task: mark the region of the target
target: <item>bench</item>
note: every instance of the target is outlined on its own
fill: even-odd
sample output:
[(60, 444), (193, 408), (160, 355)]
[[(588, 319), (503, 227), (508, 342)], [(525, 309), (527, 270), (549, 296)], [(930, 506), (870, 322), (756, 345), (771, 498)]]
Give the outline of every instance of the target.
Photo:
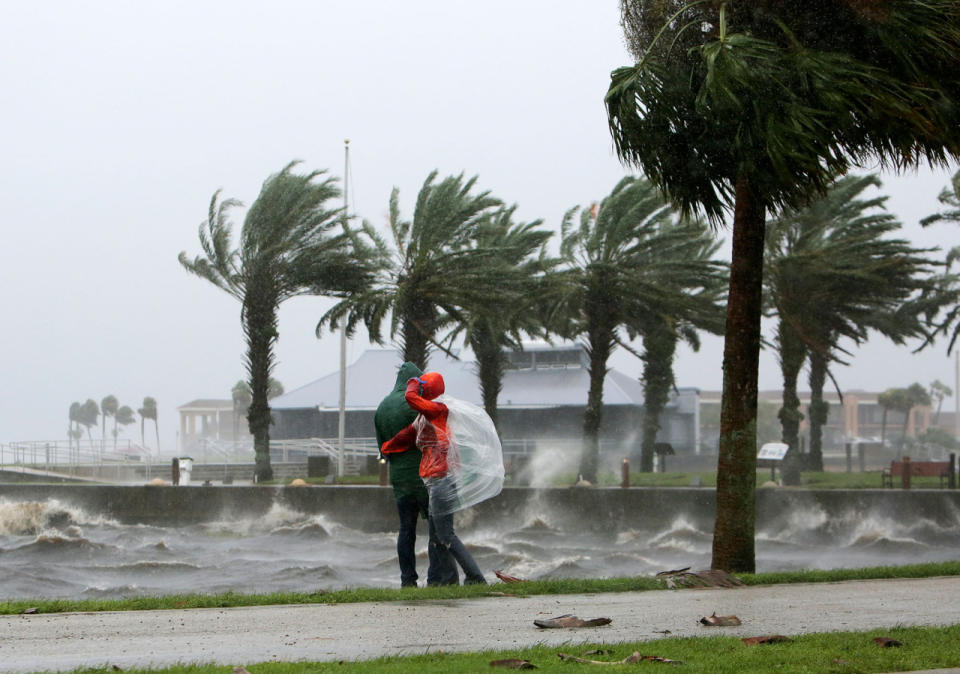
[[(906, 461), (892, 461), (889, 468), (884, 468), (881, 474), (881, 487), (893, 487), (893, 477), (901, 477), (904, 488), (909, 488), (909, 477), (939, 477), (941, 489), (950, 476), (950, 461), (911, 461), (905, 457)], [(904, 468), (909, 465), (909, 475), (904, 475)]]

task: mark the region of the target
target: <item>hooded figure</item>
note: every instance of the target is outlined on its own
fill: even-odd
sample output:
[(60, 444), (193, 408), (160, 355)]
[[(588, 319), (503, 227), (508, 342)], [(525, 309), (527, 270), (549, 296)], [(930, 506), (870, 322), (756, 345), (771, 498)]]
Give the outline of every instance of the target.
[[(426, 481), (431, 503), (446, 504), (456, 500), (456, 486), (453, 477), (448, 474), (448, 454), (450, 447), (450, 433), (447, 422), (450, 413), (446, 404), (433, 400), (444, 393), (445, 385), (442, 376), (436, 372), (427, 372), (407, 380), (404, 396), (406, 403), (419, 414), (413, 423), (404, 428), (381, 446), (381, 451), (386, 455), (409, 452), (412, 447), (418, 447), (422, 453), (418, 474)], [(485, 579), (474, 559), (454, 532), (452, 511), (443, 513), (431, 506), (430, 519), (440, 545), (451, 553), (465, 574), (465, 584), (485, 584)]]
[[(389, 463), (389, 476), (397, 504), (400, 525), (397, 542), (397, 551), (401, 574), (401, 587), (416, 586), (418, 577), (416, 570), (415, 547), (418, 515), (427, 518), (428, 508), (428, 493), (418, 473), (422, 452), (412, 443), (402, 451), (385, 455)], [(411, 362), (405, 362), (400, 367), (393, 390), (380, 403), (375, 414), (374, 422), (378, 446), (382, 449), (386, 441), (413, 422), (417, 415), (406, 402), (404, 396), (407, 381), (422, 374), (421, 369)], [(428, 551), (429, 563), (427, 578), (427, 585), (442, 585), (459, 584), (459, 576), (453, 558), (448, 550), (440, 546), (436, 538), (433, 521), (428, 521), (429, 536)]]

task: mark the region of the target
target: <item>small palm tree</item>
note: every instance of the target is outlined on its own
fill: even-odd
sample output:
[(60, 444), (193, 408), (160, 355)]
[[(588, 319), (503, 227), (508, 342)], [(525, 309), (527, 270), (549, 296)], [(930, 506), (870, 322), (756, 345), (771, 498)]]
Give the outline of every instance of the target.
[(99, 407), (94, 399), (88, 399), (80, 406), (79, 417), (79, 423), (86, 427), (88, 438), (92, 445), (92, 437), (90, 429), (96, 426), (100, 412)]
[(701, 303), (697, 293), (711, 282), (712, 264), (704, 265), (699, 255), (703, 245), (703, 230), (696, 226), (675, 224), (676, 212), (651, 183), (642, 178), (626, 177), (600, 203), (589, 209), (573, 208), (565, 215), (561, 230), (561, 255), (565, 266), (560, 273), (565, 287), (555, 306), (555, 314), (568, 319), (564, 337), (584, 337), (589, 361), (589, 390), (584, 416), (584, 444), (579, 473), (589, 482), (596, 482), (603, 406), (603, 391), (608, 359), (618, 344), (623, 344), (620, 333), (623, 328), (639, 334), (644, 329), (644, 316), (664, 316), (667, 308), (681, 312)]
[(156, 440), (158, 453), (160, 447), (158, 423), (158, 417), (157, 400), (148, 396), (143, 399), (142, 407), (137, 410), (141, 418), (141, 445), (145, 445), (144, 432), (144, 422), (148, 419), (152, 420), (155, 426)]
[(78, 442), (82, 435), (79, 429), (81, 413), (80, 415), (81, 404), (78, 402), (72, 402), (69, 408), (68, 417), (68, 440), (70, 448), (72, 449), (74, 440)]
[(204, 255), (190, 260), (183, 252), (178, 259), (188, 271), (209, 281), (241, 302), (241, 321), (247, 345), (246, 362), (252, 396), (247, 418), (255, 444), (256, 478), (261, 481), (272, 479), (269, 452), (269, 427), (272, 422), (268, 401), (269, 381), (274, 364), (273, 347), (279, 335), (277, 314), (280, 304), (290, 297), (306, 294), (321, 294), (341, 297), (360, 290), (369, 280), (369, 272), (362, 259), (356, 258), (352, 244), (354, 237), (347, 227), (340, 209), (327, 207), (328, 202), (340, 194), (333, 178), (327, 178), (322, 170), (296, 175), (293, 162), (266, 180), (258, 197), (247, 212), (236, 249), (231, 248), (230, 211), (241, 204), (233, 199), (221, 201), (219, 190), (211, 199), (207, 220), (200, 227), (199, 236)]
[(114, 441), (114, 450), (116, 450), (117, 444), (117, 440), (119, 433), (118, 425), (125, 426), (135, 423), (136, 419), (133, 410), (128, 406), (125, 405), (118, 408), (114, 417), (115, 421), (115, 426), (113, 431)]
[(113, 417), (118, 409), (118, 401), (116, 397), (111, 394), (106, 396), (101, 400), (100, 407), (102, 415), (102, 426), (101, 433), (102, 443), (105, 443), (106, 435), (106, 431), (105, 429), (107, 417)]
[(327, 325), (333, 330), (344, 320), (349, 334), (358, 322), (364, 322), (372, 341), (382, 344), (381, 323), (391, 313), (389, 337), (399, 336), (404, 359), (425, 370), (431, 349), (439, 345), (438, 334), (461, 308), (483, 301), (497, 302), (497, 279), (492, 271), (498, 263), (498, 250), (473, 246), (478, 228), (501, 203), (487, 191), (473, 194), (477, 177), (467, 180), (461, 175), (447, 177), (437, 183), (435, 170), (428, 177), (419, 191), (412, 220), (403, 220), (399, 207), (399, 191), (394, 187), (389, 204), (389, 225), (392, 242), (388, 243), (366, 222), (363, 228), (371, 243), (357, 255), (377, 268), (376, 279), (364, 289), (342, 300), (322, 316), (317, 326), (318, 337)]
[(939, 418), (943, 400), (953, 395), (952, 388), (943, 383), (939, 379), (935, 379), (929, 386), (929, 393), (931, 400), (936, 402), (936, 410), (934, 420), (934, 425), (939, 426)]

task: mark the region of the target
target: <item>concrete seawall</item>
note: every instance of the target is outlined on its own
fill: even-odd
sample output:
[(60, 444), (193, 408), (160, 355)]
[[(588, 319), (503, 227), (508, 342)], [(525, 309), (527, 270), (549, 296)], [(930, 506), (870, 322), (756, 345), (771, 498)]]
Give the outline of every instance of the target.
[[(396, 512), (392, 489), (373, 486), (271, 487), (229, 486), (193, 487), (0, 484), (0, 499), (10, 502), (54, 500), (129, 524), (139, 523), (172, 526), (261, 516), (278, 506), (310, 514), (325, 514), (345, 526), (366, 531), (390, 531), (396, 529)], [(514, 487), (504, 489), (502, 494), (459, 515), (458, 527), (467, 528), (493, 525), (505, 519), (515, 523), (546, 517), (552, 526), (561, 530), (581, 530), (585, 527), (602, 527), (616, 530), (646, 528), (683, 516), (697, 526), (710, 531), (714, 517), (715, 491), (709, 488), (561, 488), (539, 489)], [(829, 517), (869, 512), (903, 522), (921, 517), (945, 526), (956, 526), (960, 520), (960, 491), (934, 490), (838, 490), (762, 489), (757, 492), (757, 529), (780, 529), (795, 512), (812, 509)]]

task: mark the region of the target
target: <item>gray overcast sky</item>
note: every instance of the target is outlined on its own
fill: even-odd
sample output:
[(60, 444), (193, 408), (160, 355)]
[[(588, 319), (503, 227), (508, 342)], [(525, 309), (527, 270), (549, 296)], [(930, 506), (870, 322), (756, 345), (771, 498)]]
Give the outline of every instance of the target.
[[(344, 138), (352, 140), (351, 209), (380, 226), (384, 222), (390, 190), (398, 185), (405, 214), (410, 215), (416, 192), (429, 172), (479, 174), (478, 186), (519, 207), (520, 218), (542, 218), (555, 230), (565, 209), (602, 198), (625, 172), (612, 153), (602, 102), (611, 69), (630, 62), (621, 39), (616, 1), (566, 1), (274, 2), (141, 1), (6, 3), (0, 15), (0, 130), (3, 243), (0, 249), (0, 315), (4, 315), (0, 441), (64, 438), (69, 404), (113, 394), (135, 410), (148, 395), (158, 399), (164, 451), (175, 450), (175, 407), (200, 396), (229, 398), (231, 385), (244, 376), (238, 302), (179, 267), (177, 254), (198, 254), (197, 228), (215, 189), (250, 204), (264, 179), (294, 158), (342, 177)], [(299, 297), (281, 308), (277, 376), (289, 390), (338, 368), (337, 336), (314, 339), (314, 325), (329, 301)], [(944, 345), (916, 357), (877, 338), (836, 374), (843, 388), (880, 389), (939, 378), (952, 387), (955, 379)], [(915, 221), (937, 209), (936, 197), (953, 171), (947, 169), (884, 177), (890, 208), (907, 224), (906, 235), (921, 245), (954, 245), (957, 233), (947, 225), (921, 231)], [(683, 350), (676, 365), (679, 385), (720, 389), (722, 341), (709, 338), (698, 355)], [(779, 388), (776, 360), (764, 355), (761, 388)], [(612, 364), (636, 376), (641, 364), (621, 352)], [(347, 359), (354, 361), (368, 344), (363, 333), (351, 342)]]

